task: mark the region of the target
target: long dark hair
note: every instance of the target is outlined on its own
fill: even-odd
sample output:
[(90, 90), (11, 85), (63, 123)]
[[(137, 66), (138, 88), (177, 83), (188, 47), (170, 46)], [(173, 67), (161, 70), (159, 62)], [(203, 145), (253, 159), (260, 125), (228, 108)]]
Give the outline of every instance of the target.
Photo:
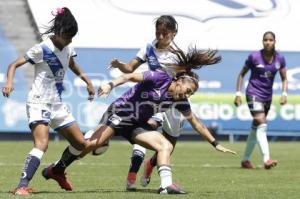
[(187, 53), (185, 53), (180, 49), (177, 47), (179, 49), (173, 49), (173, 52), (177, 55), (177, 59), (176, 61), (178, 65), (183, 67), (188, 71), (192, 70), (193, 69), (199, 69), (203, 67), (208, 65), (212, 65), (220, 62), (222, 58), (219, 54), (218, 56), (218, 52), (219, 51), (210, 49), (206, 50), (200, 50), (195, 46), (190, 46)]
[(62, 7), (64, 8), (58, 8), (56, 12), (56, 13), (51, 12), (55, 17), (50, 21), (51, 25), (47, 27), (47, 31), (41, 34), (44, 35), (52, 33), (55, 35), (62, 36), (62, 35), (67, 36), (71, 38), (75, 36), (77, 34), (78, 30), (78, 26), (77, 22), (75, 18), (71, 12), (67, 7)]
[(178, 24), (174, 17), (170, 15), (162, 15), (156, 19), (155, 22), (155, 26), (156, 28), (160, 26), (164, 26), (167, 30), (177, 33), (178, 29)]

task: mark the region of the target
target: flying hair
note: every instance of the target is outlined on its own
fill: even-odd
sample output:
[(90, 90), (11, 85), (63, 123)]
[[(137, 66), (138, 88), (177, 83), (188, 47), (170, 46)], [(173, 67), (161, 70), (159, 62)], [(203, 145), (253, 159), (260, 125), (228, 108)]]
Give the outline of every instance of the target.
[(51, 25), (49, 26), (45, 26), (45, 27), (47, 30), (43, 33), (40, 35), (52, 34), (60, 36), (67, 36), (72, 38), (73, 37), (77, 34), (78, 30), (78, 26), (77, 22), (75, 18), (71, 12), (67, 7), (62, 7), (64, 8), (58, 8), (54, 11), (51, 12), (54, 17), (49, 23), (51, 23)]
[(216, 64), (220, 62), (222, 58), (219, 54), (218, 56), (218, 52), (219, 51), (210, 49), (206, 50), (200, 50), (195, 46), (190, 46), (187, 53), (184, 53), (181, 49), (176, 46), (177, 49), (172, 48), (173, 53), (175, 53), (177, 57), (177, 61), (176, 59), (178, 65), (183, 67), (188, 71), (192, 70), (193, 69), (199, 69), (205, 66), (210, 65)]

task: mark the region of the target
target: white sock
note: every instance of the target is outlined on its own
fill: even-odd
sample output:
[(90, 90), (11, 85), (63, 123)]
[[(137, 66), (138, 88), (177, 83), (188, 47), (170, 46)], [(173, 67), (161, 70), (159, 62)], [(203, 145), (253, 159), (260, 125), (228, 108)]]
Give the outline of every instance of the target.
[(172, 185), (172, 174), (170, 166), (165, 165), (163, 166), (159, 166), (158, 169), (158, 173), (160, 177), (161, 181), (161, 187), (164, 188), (168, 187), (168, 186)]
[(145, 155), (146, 153), (146, 149), (143, 147), (137, 144), (134, 144), (133, 147), (132, 152), (134, 150), (138, 150), (144, 153)]
[(261, 152), (263, 156), (263, 161), (264, 163), (268, 161), (270, 158), (268, 142), (266, 133), (267, 131), (267, 124), (259, 124), (261, 125), (257, 126), (257, 139)]
[(40, 161), (42, 159), (44, 152), (37, 148), (33, 148), (29, 153), (29, 155), (30, 155), (37, 157)]
[(256, 135), (257, 129), (256, 127), (252, 127), (252, 128), (248, 136), (246, 144), (246, 148), (244, 153), (242, 161), (250, 160), (249, 159), (254, 149), (255, 145), (257, 141)]

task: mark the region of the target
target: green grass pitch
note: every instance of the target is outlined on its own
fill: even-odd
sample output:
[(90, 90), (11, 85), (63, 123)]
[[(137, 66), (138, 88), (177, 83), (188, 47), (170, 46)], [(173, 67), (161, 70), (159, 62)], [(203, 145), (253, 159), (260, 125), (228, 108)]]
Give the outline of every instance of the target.
[[(138, 190), (135, 192), (127, 192), (124, 190), (125, 180), (129, 164), (129, 159), (131, 152), (131, 145), (124, 141), (112, 141), (109, 150), (102, 156), (93, 156), (89, 155), (73, 164), (67, 171), (68, 177), (71, 181), (74, 187), (74, 191), (68, 192), (61, 190), (55, 182), (51, 180), (45, 181), (41, 175), (41, 170), (50, 163), (57, 160), (63, 150), (67, 146), (67, 142), (62, 141), (58, 142), (50, 142), (48, 150), (44, 156), (40, 166), (30, 185), (37, 191), (30, 196), (24, 198), (63, 199), (94, 199), (126, 199), (135, 198), (139, 199), (154, 198), (166, 198), (223, 199), (277, 199), (281, 198), (288, 199), (295, 198), (300, 198), (299, 186), (300, 178), (300, 166), (299, 143), (295, 142), (280, 142), (270, 143), (272, 157), (279, 160), (279, 165), (275, 169), (269, 170), (265, 170), (262, 166), (260, 152), (256, 147), (251, 159), (257, 168), (253, 170), (245, 170), (240, 168), (240, 162), (245, 144), (244, 142), (238, 142), (231, 144), (224, 141), (222, 144), (238, 152), (238, 155), (223, 154), (214, 150), (212, 146), (205, 142), (196, 142), (180, 141), (177, 146), (172, 159), (173, 181), (189, 193), (188, 195), (170, 196), (156, 194), (159, 184), (159, 178), (155, 169), (150, 185), (145, 188), (138, 185)], [(0, 198), (20, 198), (10, 194), (9, 191), (14, 189), (18, 182), (25, 157), (27, 153), (31, 150), (32, 142), (19, 141), (21, 142), (0, 142), (0, 166), (1, 170), (0, 181)], [(153, 151), (148, 151), (147, 156), (151, 155)]]

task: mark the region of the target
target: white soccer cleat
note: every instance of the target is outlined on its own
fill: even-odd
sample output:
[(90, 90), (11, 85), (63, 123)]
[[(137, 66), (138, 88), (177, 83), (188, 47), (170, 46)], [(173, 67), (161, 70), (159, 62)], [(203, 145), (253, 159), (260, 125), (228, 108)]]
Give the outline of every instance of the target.
[(146, 187), (150, 182), (151, 178), (149, 177), (142, 176), (140, 179), (140, 184), (144, 187)]

